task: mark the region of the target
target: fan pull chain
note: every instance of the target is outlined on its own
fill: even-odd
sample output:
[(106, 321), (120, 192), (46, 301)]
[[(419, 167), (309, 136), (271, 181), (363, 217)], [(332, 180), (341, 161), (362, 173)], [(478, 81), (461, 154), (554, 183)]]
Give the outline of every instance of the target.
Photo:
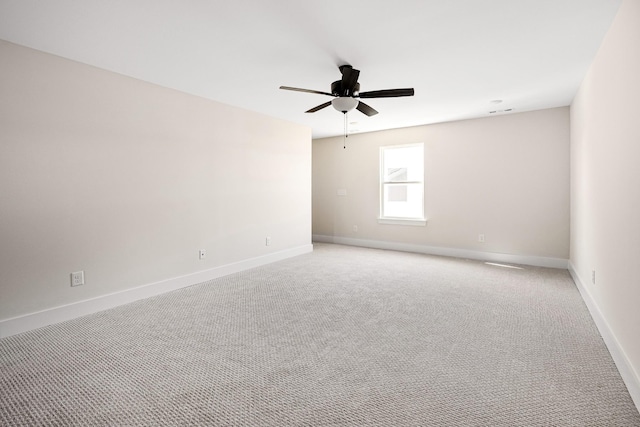
[(347, 132), (347, 125), (348, 123), (347, 114), (348, 113), (344, 112), (344, 130), (343, 145), (343, 149), (346, 149), (346, 138), (348, 137)]

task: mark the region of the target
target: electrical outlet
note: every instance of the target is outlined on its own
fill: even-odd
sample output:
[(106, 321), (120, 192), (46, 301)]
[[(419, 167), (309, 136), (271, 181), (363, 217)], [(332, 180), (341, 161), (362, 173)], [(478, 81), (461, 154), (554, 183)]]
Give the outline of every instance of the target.
[(483, 243), (485, 242), (485, 235), (483, 234), (479, 234), (478, 237), (478, 242)]
[(265, 241), (265, 245), (268, 246), (272, 245), (271, 244), (271, 237), (266, 237)]
[(71, 273), (71, 286), (73, 287), (80, 286), (85, 284), (84, 277), (84, 271), (77, 271), (79, 272), (75, 272)]
[(205, 249), (201, 249), (200, 251), (199, 249), (199, 259), (202, 260), (206, 258), (206, 251)]

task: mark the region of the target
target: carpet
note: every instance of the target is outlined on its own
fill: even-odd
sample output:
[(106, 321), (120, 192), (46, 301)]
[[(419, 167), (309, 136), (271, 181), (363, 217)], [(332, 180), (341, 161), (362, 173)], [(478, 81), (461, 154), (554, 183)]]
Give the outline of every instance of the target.
[(0, 340), (0, 426), (161, 426), (175, 425), (248, 426), (640, 426), (640, 417), (593, 321), (567, 271), (525, 266), (508, 267), (469, 260), (315, 243), (314, 252), (44, 328)]

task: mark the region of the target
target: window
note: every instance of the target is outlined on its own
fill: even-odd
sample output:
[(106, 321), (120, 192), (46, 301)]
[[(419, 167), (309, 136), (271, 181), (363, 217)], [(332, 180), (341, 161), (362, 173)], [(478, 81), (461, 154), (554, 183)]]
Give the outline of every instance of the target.
[(384, 223), (414, 225), (425, 225), (424, 212), (424, 143), (406, 145), (380, 147), (380, 213), (379, 222)]

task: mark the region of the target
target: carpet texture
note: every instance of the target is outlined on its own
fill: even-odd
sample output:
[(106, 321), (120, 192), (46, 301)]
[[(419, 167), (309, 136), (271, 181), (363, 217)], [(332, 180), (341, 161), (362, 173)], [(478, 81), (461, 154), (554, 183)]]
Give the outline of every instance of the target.
[(474, 261), (316, 243), (312, 253), (70, 321), (0, 340), (0, 426), (165, 426), (170, 425), (259, 426), (640, 426), (640, 417), (583, 302), (567, 271), (532, 267), (508, 268)]

